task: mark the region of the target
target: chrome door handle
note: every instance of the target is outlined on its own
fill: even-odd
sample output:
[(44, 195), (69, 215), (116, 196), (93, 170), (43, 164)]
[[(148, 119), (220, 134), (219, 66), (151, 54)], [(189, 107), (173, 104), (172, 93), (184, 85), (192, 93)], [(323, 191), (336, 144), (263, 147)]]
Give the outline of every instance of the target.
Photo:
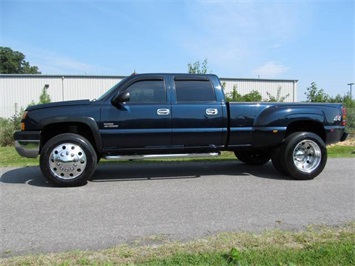
[(218, 109), (213, 108), (209, 108), (207, 109), (206, 110), (206, 115), (217, 115), (218, 113)]
[(169, 115), (170, 113), (170, 109), (167, 109), (163, 108), (161, 109), (157, 109), (157, 114), (160, 115)]

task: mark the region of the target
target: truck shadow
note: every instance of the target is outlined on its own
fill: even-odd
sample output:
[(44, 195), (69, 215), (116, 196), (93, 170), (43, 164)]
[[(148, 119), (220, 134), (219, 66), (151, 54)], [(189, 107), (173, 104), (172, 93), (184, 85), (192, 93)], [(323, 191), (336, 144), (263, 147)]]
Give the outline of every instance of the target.
[(127, 162), (123, 164), (115, 164), (99, 165), (90, 181), (93, 182), (106, 182), (129, 181), (154, 180), (184, 179), (191, 178), (202, 178), (208, 176), (223, 176), (221, 175), (245, 177), (252, 176), (262, 178), (277, 180), (294, 180), (287, 176), (283, 175), (276, 171), (270, 162), (263, 166), (249, 166), (237, 161), (227, 160), (225, 161), (221, 160), (219, 161), (176, 162), (145, 162), (141, 163), (133, 162)]
[(6, 171), (6, 170), (6, 168), (2, 168), (5, 172), (0, 177), (0, 182), (2, 183), (13, 184), (26, 184), (34, 186), (43, 187), (52, 187), (52, 185), (47, 182), (43, 176), (38, 166), (30, 166), (32, 167), (28, 167), (18, 168)]
[[(139, 162), (109, 163), (100, 163), (97, 167), (93, 177), (88, 181), (93, 182), (109, 182), (163, 180), (201, 178), (209, 176), (224, 176), (222, 175), (241, 177), (247, 177), (252, 176), (260, 178), (275, 180), (294, 180), (289, 177), (283, 175), (276, 171), (270, 162), (263, 166), (249, 166), (237, 161), (227, 160), (218, 160), (214, 161), (208, 161), (186, 162), (182, 161), (166, 162)], [(6, 171), (0, 176), (0, 183), (17, 184), (24, 184), (41, 187), (54, 187), (46, 181), (38, 167), (25, 167), (23, 168), (18, 168)]]

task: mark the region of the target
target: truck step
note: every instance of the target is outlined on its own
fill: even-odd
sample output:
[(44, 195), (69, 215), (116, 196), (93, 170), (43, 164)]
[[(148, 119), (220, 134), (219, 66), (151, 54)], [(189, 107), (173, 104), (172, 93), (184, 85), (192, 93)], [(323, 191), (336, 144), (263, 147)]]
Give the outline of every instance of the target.
[(111, 155), (105, 156), (102, 158), (109, 160), (134, 160), (155, 159), (161, 159), (182, 158), (195, 158), (212, 157), (216, 157), (220, 155), (220, 152), (213, 152), (209, 153), (196, 153), (176, 154), (160, 154), (140, 155)]

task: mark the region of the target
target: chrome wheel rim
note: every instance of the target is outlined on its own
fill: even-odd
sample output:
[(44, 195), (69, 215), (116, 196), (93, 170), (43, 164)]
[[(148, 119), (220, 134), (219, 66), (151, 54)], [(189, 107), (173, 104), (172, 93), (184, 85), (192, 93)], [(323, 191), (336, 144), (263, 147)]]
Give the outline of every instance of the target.
[(310, 173), (316, 169), (320, 164), (322, 157), (321, 149), (317, 143), (311, 140), (304, 140), (296, 145), (293, 152), (293, 160), (294, 164), (299, 171), (306, 173)]
[(51, 153), (49, 159), (49, 163), (50, 169), (53, 175), (54, 175), (58, 178), (67, 180), (74, 179), (80, 175), (85, 169), (87, 164), (87, 158), (85, 153), (81, 147), (75, 144), (71, 143), (63, 143), (54, 148)]

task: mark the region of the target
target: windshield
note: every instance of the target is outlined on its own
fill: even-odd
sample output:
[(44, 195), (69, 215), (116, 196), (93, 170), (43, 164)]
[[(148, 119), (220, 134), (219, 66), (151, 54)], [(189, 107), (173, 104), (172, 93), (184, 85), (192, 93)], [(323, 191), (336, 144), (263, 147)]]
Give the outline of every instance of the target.
[(123, 79), (112, 87), (112, 88), (107, 91), (96, 100), (98, 101), (103, 100), (107, 96), (113, 92), (119, 85), (120, 84), (127, 79), (127, 77)]

